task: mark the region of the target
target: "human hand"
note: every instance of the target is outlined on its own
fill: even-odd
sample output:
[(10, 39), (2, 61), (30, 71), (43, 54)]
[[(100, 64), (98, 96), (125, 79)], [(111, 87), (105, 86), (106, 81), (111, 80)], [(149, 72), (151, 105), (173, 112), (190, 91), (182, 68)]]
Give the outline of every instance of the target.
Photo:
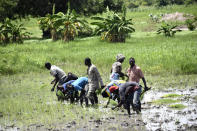
[(53, 81), (55, 80), (51, 81), (51, 84), (54, 84), (55, 81)]
[(53, 92), (54, 91), (54, 87), (50, 90)]
[(102, 88), (101, 89), (105, 88), (105, 85), (104, 85), (100, 87)]
[(113, 110), (117, 109), (116, 108), (116, 105), (115, 107), (110, 108)]

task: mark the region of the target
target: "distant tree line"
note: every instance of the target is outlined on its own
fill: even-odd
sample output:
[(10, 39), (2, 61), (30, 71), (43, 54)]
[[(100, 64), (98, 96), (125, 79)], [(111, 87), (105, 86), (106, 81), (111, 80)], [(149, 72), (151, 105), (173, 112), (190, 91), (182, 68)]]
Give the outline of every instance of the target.
[(129, 8), (136, 8), (140, 6), (155, 6), (160, 7), (170, 5), (176, 4), (179, 5), (183, 5), (183, 4), (187, 5), (192, 4), (196, 2), (197, 2), (197, 0), (125, 0), (126, 3)]
[(0, 0), (0, 15), (1, 13), (0, 21), (6, 20), (4, 19), (7, 18), (14, 18), (23, 17), (27, 15), (38, 16), (44, 16), (49, 13), (50, 15), (52, 12), (53, 4), (57, 5), (56, 6), (56, 13), (59, 12), (66, 12), (67, 10), (68, 4), (70, 1), (70, 7), (72, 11), (73, 9), (79, 14), (89, 15), (104, 12), (107, 6), (108, 6), (110, 10), (116, 11), (120, 11), (122, 8), (123, 2), (124, 4), (123, 0)]
[(56, 13), (59, 12), (66, 12), (67, 10), (68, 5), (69, 1), (70, 3), (71, 10), (75, 10), (78, 14), (89, 15), (95, 14), (97, 13), (101, 13), (106, 10), (107, 5), (111, 11), (112, 10), (116, 12), (120, 11), (122, 8), (123, 4), (126, 4), (127, 7), (132, 8), (136, 8), (140, 6), (159, 6), (157, 7), (165, 6), (173, 4), (177, 4), (179, 5), (183, 4), (188, 5), (197, 2), (197, 0), (0, 0), (0, 22), (4, 20), (8, 17), (9, 18), (14, 18), (23, 17), (28, 15), (37, 16), (44, 16), (49, 13), (50, 15), (52, 12), (53, 4), (57, 5), (56, 6)]

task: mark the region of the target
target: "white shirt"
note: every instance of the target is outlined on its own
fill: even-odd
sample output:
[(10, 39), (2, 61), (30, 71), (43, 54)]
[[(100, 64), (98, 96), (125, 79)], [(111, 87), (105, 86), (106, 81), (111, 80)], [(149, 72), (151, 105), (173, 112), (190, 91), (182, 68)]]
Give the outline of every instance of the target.
[(63, 70), (58, 67), (54, 65), (52, 65), (50, 70), (50, 74), (55, 77), (57, 75), (58, 78), (61, 79), (66, 76), (66, 74)]

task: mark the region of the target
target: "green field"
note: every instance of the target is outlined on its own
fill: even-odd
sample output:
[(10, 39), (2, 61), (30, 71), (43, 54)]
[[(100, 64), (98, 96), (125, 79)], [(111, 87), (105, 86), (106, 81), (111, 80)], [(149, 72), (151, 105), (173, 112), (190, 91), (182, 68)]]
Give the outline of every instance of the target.
[[(136, 60), (136, 64), (141, 67), (145, 75), (147, 81), (147, 85), (153, 87), (153, 89), (176, 88), (187, 88), (197, 86), (197, 30), (193, 31), (185, 31), (179, 32), (172, 38), (167, 38), (162, 35), (157, 35), (156, 30), (160, 23), (152, 23), (149, 18), (150, 13), (156, 14), (174, 12), (179, 11), (179, 12), (195, 14), (197, 5), (196, 5), (186, 7), (180, 6), (171, 6), (158, 10), (154, 8), (145, 8), (134, 11), (128, 11), (127, 17), (133, 18), (135, 31), (124, 43), (110, 43), (101, 41), (99, 36), (83, 38), (78, 38), (72, 42), (66, 43), (61, 40), (54, 42), (50, 39), (41, 40), (41, 31), (39, 30), (36, 17), (21, 21), (33, 35), (31, 40), (25, 40), (24, 44), (10, 44), (6, 46), (0, 46), (0, 125), (4, 126), (13, 125), (22, 128), (32, 124), (43, 124), (47, 127), (52, 127), (56, 124), (73, 120), (77, 120), (78, 117), (86, 117), (85, 122), (91, 117), (98, 118), (107, 115), (115, 114), (115, 111), (107, 110), (100, 108), (100, 107), (104, 106), (103, 101), (98, 108), (82, 108), (78, 105), (63, 104), (57, 101), (56, 97), (54, 92), (50, 92), (51, 87), (50, 82), (53, 78), (49, 74), (49, 73), (44, 67), (44, 63), (47, 61), (62, 68), (67, 73), (72, 72), (80, 76), (86, 76), (86, 71), (87, 67), (83, 64), (86, 57), (90, 57), (92, 61), (98, 68), (105, 84), (109, 83), (109, 78), (111, 66), (114, 61), (117, 54), (122, 52), (126, 57), (125, 62), (122, 64), (124, 73), (129, 66), (128, 59), (133, 56)], [(99, 97), (101, 101), (105, 100)]]

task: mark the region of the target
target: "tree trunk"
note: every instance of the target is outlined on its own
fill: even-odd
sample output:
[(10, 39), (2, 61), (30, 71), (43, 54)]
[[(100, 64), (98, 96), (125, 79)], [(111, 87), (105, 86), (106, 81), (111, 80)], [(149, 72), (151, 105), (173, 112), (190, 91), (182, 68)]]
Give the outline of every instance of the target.
[(51, 29), (51, 36), (53, 41), (56, 41), (57, 39), (57, 33), (56, 29)]

